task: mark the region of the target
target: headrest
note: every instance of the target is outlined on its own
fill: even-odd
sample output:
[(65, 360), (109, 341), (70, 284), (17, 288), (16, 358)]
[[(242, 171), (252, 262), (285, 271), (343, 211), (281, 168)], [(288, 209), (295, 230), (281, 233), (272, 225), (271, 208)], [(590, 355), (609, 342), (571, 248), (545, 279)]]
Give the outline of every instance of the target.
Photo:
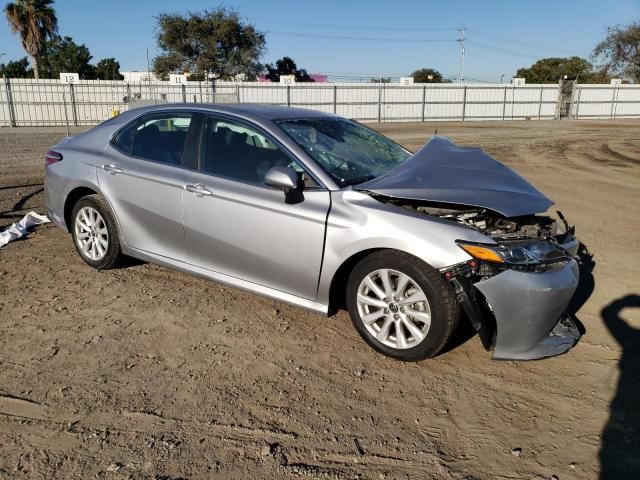
[(155, 124), (150, 124), (145, 127), (137, 133), (136, 138), (139, 141), (154, 141), (158, 139), (160, 135), (159, 127)]

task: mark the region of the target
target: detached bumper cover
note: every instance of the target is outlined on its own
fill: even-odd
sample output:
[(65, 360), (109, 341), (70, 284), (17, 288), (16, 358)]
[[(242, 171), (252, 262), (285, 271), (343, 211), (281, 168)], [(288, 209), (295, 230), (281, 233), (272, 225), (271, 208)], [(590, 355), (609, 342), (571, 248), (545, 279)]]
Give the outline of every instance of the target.
[(565, 352), (575, 345), (580, 337), (580, 333), (572, 319), (564, 312), (577, 287), (579, 274), (577, 262), (572, 259), (567, 265), (552, 271), (537, 273), (531, 273), (508, 270), (488, 279), (479, 282), (474, 285), (486, 298), (494, 314), (496, 321), (496, 339), (493, 358), (498, 359), (529, 360), (557, 355)]

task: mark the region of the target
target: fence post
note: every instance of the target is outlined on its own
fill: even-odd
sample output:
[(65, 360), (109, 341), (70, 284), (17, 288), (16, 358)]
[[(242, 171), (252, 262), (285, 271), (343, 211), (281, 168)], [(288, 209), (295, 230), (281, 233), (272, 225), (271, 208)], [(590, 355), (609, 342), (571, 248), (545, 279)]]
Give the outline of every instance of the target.
[(380, 81), (378, 91), (378, 123), (381, 123), (382, 113), (382, 80), (380, 77)]
[(5, 91), (8, 108), (10, 123), (10, 127), (16, 127), (16, 121), (15, 112), (12, 95), (10, 79), (6, 77), (4, 78), (5, 86)]
[(425, 118), (426, 100), (426, 86), (427, 85), (423, 86), (422, 99), (422, 107), (421, 118), (422, 122), (425, 122)]
[(538, 120), (542, 119), (541, 118), (541, 110), (542, 106), (543, 92), (544, 88), (542, 85), (540, 88), (539, 102), (538, 115)]
[(286, 88), (286, 97), (287, 105), (289, 108), (291, 104), (290, 99), (290, 85), (287, 85)]
[(465, 120), (466, 108), (467, 87), (465, 84), (463, 91), (462, 113), (462, 121), (464, 121)]
[(181, 84), (182, 102), (185, 103), (186, 103), (186, 86), (185, 84)]
[(616, 95), (618, 87), (617, 85), (614, 85), (612, 98), (611, 105), (610, 119), (615, 119), (615, 111), (614, 107), (616, 103)]
[(236, 84), (236, 102), (239, 103), (240, 103), (240, 84)]
[(505, 120), (506, 108), (507, 90), (507, 86), (504, 87), (503, 103), (502, 116), (502, 120)]
[(66, 95), (64, 91), (63, 94), (63, 108), (65, 120), (66, 130), (67, 136), (70, 136), (69, 125), (69, 123), (67, 109)]
[(561, 113), (563, 96), (562, 89), (563, 82), (560, 78), (558, 85), (557, 97), (554, 118), (556, 120), (561, 118)]
[(333, 113), (336, 114), (337, 112), (337, 85), (334, 84), (333, 87)]
[(577, 90), (577, 99), (576, 104), (575, 119), (579, 119), (579, 112), (581, 93), (581, 88), (579, 88), (574, 82), (573, 88), (576, 88)]
[[(71, 83), (69, 84), (70, 90), (70, 97), (71, 105), (72, 109), (73, 121), (74, 126), (78, 126), (77, 114), (76, 109), (76, 103), (75, 96), (74, 85), (75, 84)], [(66, 112), (66, 107), (65, 110)]]
[(125, 103), (131, 103), (132, 98), (131, 97), (131, 90), (130, 85), (128, 82), (126, 85), (126, 94), (127, 102)]

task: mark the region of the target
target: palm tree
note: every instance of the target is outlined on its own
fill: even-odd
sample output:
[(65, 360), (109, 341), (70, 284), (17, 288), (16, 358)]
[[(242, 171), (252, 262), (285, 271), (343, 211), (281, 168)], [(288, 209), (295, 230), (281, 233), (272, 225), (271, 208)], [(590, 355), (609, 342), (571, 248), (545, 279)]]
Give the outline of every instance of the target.
[(13, 33), (19, 33), (23, 47), (32, 60), (35, 79), (39, 79), (39, 72), (38, 57), (42, 52), (44, 48), (46, 40), (57, 34), (58, 27), (55, 11), (52, 7), (53, 0), (17, 0), (13, 3), (8, 3), (5, 8), (5, 11), (9, 25)]

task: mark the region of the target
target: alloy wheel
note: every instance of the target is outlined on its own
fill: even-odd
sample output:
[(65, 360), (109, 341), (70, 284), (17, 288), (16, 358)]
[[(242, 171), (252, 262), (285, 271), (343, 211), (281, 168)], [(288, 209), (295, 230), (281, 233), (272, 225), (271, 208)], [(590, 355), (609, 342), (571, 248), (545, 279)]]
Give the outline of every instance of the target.
[(105, 256), (107, 252), (109, 244), (109, 237), (106, 224), (102, 216), (96, 209), (89, 207), (83, 207), (78, 212), (75, 219), (75, 231), (76, 243), (85, 256), (91, 260), (96, 261), (102, 260)]
[(431, 312), (429, 303), (423, 291), (411, 277), (401, 272), (390, 269), (378, 269), (366, 275), (359, 285), (357, 295), (357, 307), (360, 318), (368, 332), (378, 341), (387, 346), (397, 349), (408, 349), (416, 346), (427, 336), (431, 323)]

